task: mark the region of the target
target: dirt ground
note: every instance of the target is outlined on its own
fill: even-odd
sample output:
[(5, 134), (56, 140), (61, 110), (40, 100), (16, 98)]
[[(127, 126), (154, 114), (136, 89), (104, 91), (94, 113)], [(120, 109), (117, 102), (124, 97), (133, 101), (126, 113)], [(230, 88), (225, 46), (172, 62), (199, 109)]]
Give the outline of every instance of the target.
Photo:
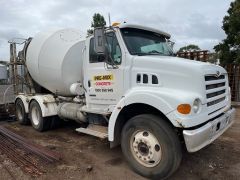
[[(63, 157), (62, 161), (46, 167), (46, 173), (45, 173), (37, 179), (59, 179), (57, 180), (68, 179), (89, 179), (98, 180), (139, 179), (144, 179), (132, 171), (127, 164), (122, 155), (120, 147), (118, 147), (110, 150), (108, 141), (102, 141), (97, 138), (75, 132), (75, 128), (79, 126), (72, 123), (57, 129), (42, 133), (37, 132), (30, 126), (22, 126), (15, 122), (8, 123), (10, 122), (1, 121), (0, 123), (21, 135), (37, 143), (61, 153)], [(185, 151), (184, 150), (182, 163), (177, 171), (170, 179), (175, 180), (183, 179), (186, 180), (210, 179), (225, 180), (225, 179), (232, 180), (239, 179), (240, 175), (240, 109), (238, 107), (234, 125), (212, 144), (196, 153), (190, 154)], [(11, 179), (35, 179), (29, 175), (22, 172), (21, 169), (12, 162), (3, 154), (0, 155), (0, 180)]]

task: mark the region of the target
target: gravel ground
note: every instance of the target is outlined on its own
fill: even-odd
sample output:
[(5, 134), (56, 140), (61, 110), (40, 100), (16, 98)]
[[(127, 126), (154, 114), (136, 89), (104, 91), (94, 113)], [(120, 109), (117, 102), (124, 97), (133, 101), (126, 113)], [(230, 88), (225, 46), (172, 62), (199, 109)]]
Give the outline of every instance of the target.
[[(0, 123), (27, 138), (32, 140), (37, 143), (61, 153), (63, 156), (63, 160), (59, 163), (48, 166), (45, 173), (37, 179), (99, 179), (119, 180), (122, 179), (145, 179), (131, 171), (124, 159), (120, 147), (118, 147), (110, 150), (108, 141), (102, 141), (97, 138), (75, 132), (74, 129), (79, 126), (76, 124), (70, 123), (63, 127), (43, 133), (36, 132), (31, 126), (22, 126), (15, 122), (11, 123), (1, 122)], [(201, 180), (206, 179), (227, 180), (237, 180), (240, 176), (240, 109), (237, 109), (237, 112), (234, 125), (212, 144), (196, 153), (190, 154), (185, 151), (184, 150), (182, 163), (177, 171), (170, 179), (175, 180)], [(1, 153), (0, 158), (0, 180), (11, 179), (34, 179), (29, 175), (23, 173), (19, 167), (18, 167)]]

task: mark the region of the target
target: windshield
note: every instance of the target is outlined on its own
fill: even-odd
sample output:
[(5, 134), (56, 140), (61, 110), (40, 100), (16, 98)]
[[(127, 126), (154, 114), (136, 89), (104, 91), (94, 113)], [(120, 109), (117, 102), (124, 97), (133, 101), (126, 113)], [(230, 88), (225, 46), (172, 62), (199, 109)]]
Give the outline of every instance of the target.
[(135, 55), (162, 55), (169, 56), (173, 54), (173, 53), (167, 42), (165, 37), (163, 35), (148, 31), (132, 28), (122, 28), (121, 31), (123, 38), (130, 53), (130, 54)]

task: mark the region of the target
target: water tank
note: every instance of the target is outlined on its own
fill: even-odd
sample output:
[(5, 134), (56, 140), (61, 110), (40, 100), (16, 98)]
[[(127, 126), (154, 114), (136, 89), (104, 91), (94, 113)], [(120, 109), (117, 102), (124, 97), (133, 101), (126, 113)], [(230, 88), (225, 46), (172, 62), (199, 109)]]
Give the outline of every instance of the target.
[(7, 66), (3, 65), (0, 65), (0, 80), (7, 80), (8, 78)]
[(31, 76), (38, 84), (47, 89), (53, 93), (60, 95), (69, 96), (71, 95), (70, 88), (71, 84), (75, 83), (79, 81), (82, 82), (83, 78), (83, 52), (85, 45), (85, 39), (80, 31), (75, 29), (64, 29), (60, 30), (51, 30), (44, 32), (40, 32), (33, 38), (28, 47), (26, 61), (27, 67)]

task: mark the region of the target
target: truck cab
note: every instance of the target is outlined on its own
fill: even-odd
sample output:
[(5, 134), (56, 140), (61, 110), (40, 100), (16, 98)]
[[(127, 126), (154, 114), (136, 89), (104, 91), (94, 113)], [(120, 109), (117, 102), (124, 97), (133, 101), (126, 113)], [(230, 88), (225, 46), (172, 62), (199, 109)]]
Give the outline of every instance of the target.
[(231, 100), (230, 89), (228, 85), (228, 78), (226, 70), (222, 67), (211, 64), (175, 57), (168, 43), (170, 35), (164, 32), (142, 26), (124, 24), (114, 28), (105, 34), (107, 43), (107, 56), (104, 52), (97, 54), (94, 50), (94, 37), (90, 37), (88, 41), (89, 45), (86, 51), (89, 61), (87, 63), (88, 68), (86, 69), (88, 78), (85, 82), (85, 86), (88, 87), (87, 104), (95, 108), (105, 109), (108, 111), (119, 105), (121, 111), (121, 103), (127, 103), (127, 105), (137, 103), (147, 104), (154, 107), (163, 113), (175, 127), (184, 128), (190, 128), (203, 123), (231, 109)]
[[(61, 97), (56, 93), (30, 95), (24, 94), (18, 95), (16, 99), (16, 107), (19, 120), (28, 114), (33, 125), (35, 121), (43, 123), (49, 122), (49, 117), (58, 116), (64, 119), (72, 119), (88, 123), (88, 128), (77, 128), (78, 132), (85, 133), (103, 138), (108, 138), (111, 148), (121, 144), (123, 153), (133, 170), (145, 177), (159, 179), (164, 179), (168, 177), (179, 167), (182, 156), (182, 143), (189, 152), (196, 152), (211, 143), (233, 124), (233, 118), (235, 110), (231, 107), (231, 96), (227, 73), (224, 68), (211, 64), (175, 57), (169, 42), (170, 35), (165, 32), (144, 26), (129, 24), (124, 24), (106, 28), (96, 28), (93, 35), (88, 36), (82, 43), (79, 50), (82, 60), (82, 70), (83, 83), (75, 82), (69, 88), (73, 94), (73, 98)], [(44, 130), (34, 125), (35, 130)]]

